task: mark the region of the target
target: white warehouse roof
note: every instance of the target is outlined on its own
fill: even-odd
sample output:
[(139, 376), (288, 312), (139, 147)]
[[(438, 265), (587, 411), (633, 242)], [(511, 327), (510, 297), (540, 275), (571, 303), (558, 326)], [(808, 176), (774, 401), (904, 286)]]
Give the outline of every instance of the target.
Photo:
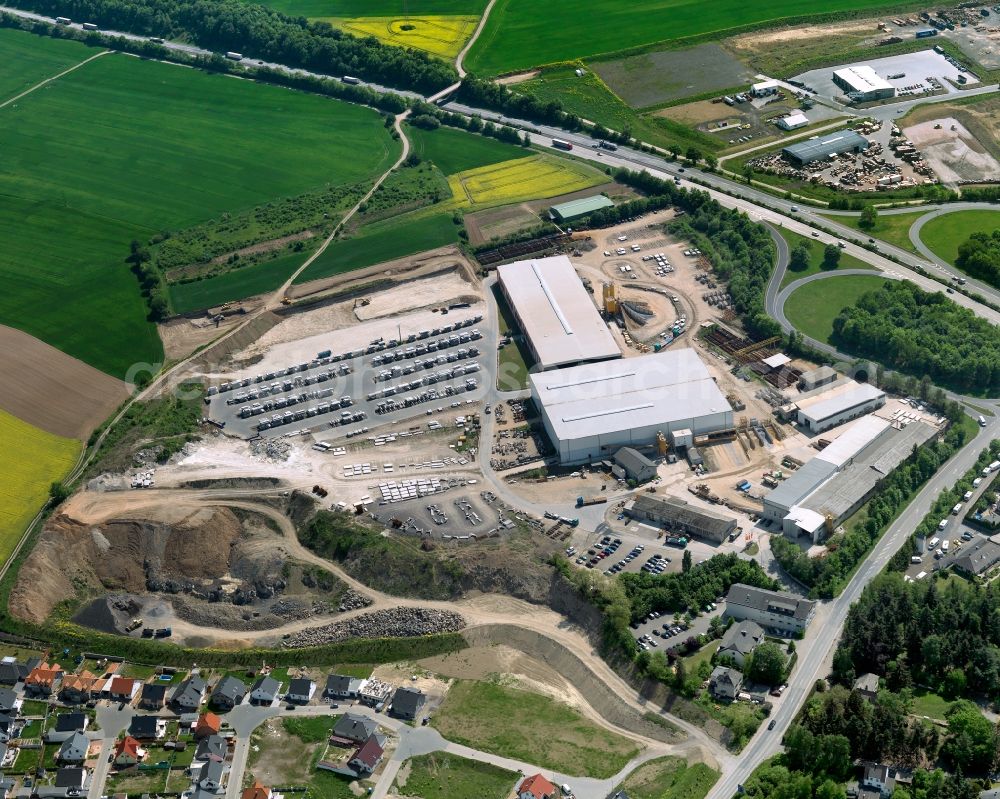
[(873, 441), (885, 430), (892, 425), (888, 420), (875, 416), (869, 415), (859, 419), (848, 427), (832, 442), (815, 457), (833, 464), (839, 468), (849, 461), (866, 446)]
[(805, 418), (811, 420), (813, 424), (818, 424), (828, 419), (862, 404), (884, 396), (884, 392), (869, 384), (856, 384), (852, 387), (845, 387), (845, 390), (835, 390), (832, 396), (828, 393), (798, 403), (799, 412)]
[(839, 78), (851, 87), (851, 91), (866, 93), (881, 90), (894, 90), (893, 86), (885, 80), (879, 77), (871, 66), (859, 65), (835, 70), (834, 75)]
[(526, 335), (529, 339), (541, 369), (548, 369), (564, 365), (621, 357), (619, 348), (568, 258), (562, 255), (547, 258), (519, 261), (501, 266), (497, 269), (500, 282)]
[(554, 434), (561, 440), (577, 439), (656, 425), (664, 425), (733, 410), (694, 350), (686, 348), (609, 362), (583, 365), (551, 372), (530, 374), (534, 396), (544, 408)]

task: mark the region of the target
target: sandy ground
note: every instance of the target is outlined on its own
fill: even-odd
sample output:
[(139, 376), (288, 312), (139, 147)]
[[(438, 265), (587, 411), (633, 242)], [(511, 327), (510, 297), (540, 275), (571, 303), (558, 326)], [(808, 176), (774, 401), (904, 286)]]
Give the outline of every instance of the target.
[[(241, 313), (226, 317), (217, 325), (205, 317), (193, 319), (180, 318), (158, 325), (158, 331), (164, 346), (165, 356), (167, 360), (177, 360), (185, 358), (199, 348), (243, 322), (245, 318)], [(257, 303), (242, 302), (241, 306), (249, 312)]]
[(504, 85), (515, 85), (519, 83), (525, 82), (539, 76), (541, 74), (541, 70), (536, 69), (513, 74), (503, 77), (497, 79), (497, 83)]
[(409, 311), (415, 308), (437, 305), (445, 305), (451, 300), (469, 294), (481, 296), (481, 289), (471, 286), (463, 275), (456, 270), (442, 276), (417, 280), (369, 295), (370, 305), (360, 306), (354, 311), (358, 319), (363, 321)]
[(5, 377), (0, 383), (0, 408), (48, 432), (67, 437), (84, 439), (128, 397), (127, 383), (110, 376), (23, 332), (6, 326), (0, 326), (0, 373)]
[(986, 182), (1000, 180), (1000, 164), (962, 123), (951, 116), (927, 121), (905, 128), (903, 132), (923, 154), (925, 158), (943, 183), (952, 185), (963, 182)]
[(772, 46), (776, 43), (824, 37), (834, 35), (853, 33), (872, 33), (874, 26), (870, 20), (837, 23), (828, 25), (810, 25), (751, 32), (735, 37), (731, 40), (732, 44), (739, 49), (752, 49)]

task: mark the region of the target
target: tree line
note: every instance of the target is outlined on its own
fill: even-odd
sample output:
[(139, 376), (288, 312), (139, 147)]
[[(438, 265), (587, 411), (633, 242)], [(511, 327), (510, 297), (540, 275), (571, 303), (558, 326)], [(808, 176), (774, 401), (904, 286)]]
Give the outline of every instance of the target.
[(964, 391), (973, 390), (995, 395), (1000, 389), (1000, 337), (997, 327), (953, 302), (942, 292), (927, 293), (909, 281), (890, 281), (879, 289), (863, 294), (854, 305), (844, 308), (834, 321), (832, 342), (858, 355), (877, 359), (894, 369), (918, 376), (927, 375), (939, 384)]
[(811, 597), (829, 599), (840, 592), (844, 582), (877, 541), (886, 527), (932, 475), (966, 442), (966, 432), (958, 425), (951, 427), (940, 440), (915, 448), (910, 457), (885, 479), (864, 510), (864, 521), (855, 525), (843, 534), (834, 536), (828, 543), (829, 553), (823, 558), (812, 558), (795, 543), (782, 536), (771, 536), (772, 553), (788, 574), (809, 588)]
[(971, 277), (978, 278), (993, 286), (1000, 286), (1000, 231), (995, 230), (990, 233), (973, 233), (968, 240), (960, 245), (956, 265)]
[(388, 86), (432, 94), (458, 81), (457, 73), (451, 65), (422, 52), (384, 44), (373, 37), (357, 38), (337, 29), (326, 22), (291, 17), (262, 5), (234, 0), (75, 0), (20, 0), (19, 7), (50, 16), (62, 15), (81, 21), (93, 22), (103, 27), (144, 36), (187, 40), (208, 50), (244, 52), (254, 58), (333, 75), (351, 75)]

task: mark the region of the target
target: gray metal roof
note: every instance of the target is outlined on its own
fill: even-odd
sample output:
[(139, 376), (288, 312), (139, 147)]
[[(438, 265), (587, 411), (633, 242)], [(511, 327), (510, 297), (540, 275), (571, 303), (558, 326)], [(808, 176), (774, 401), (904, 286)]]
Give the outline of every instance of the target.
[(843, 130), (813, 139), (795, 143), (783, 148), (784, 153), (802, 162), (807, 163), (822, 159), (858, 148), (866, 149), (870, 142), (855, 131)]
[(837, 468), (834, 464), (818, 458), (813, 458), (798, 469), (787, 479), (782, 482), (764, 497), (766, 502), (786, 509), (796, 505), (836, 472)]
[(614, 461), (625, 469), (634, 473), (638, 473), (645, 469), (651, 468), (655, 470), (657, 468), (656, 463), (651, 460), (638, 451), (631, 447), (621, 447), (614, 455)]
[(805, 371), (800, 376), (800, 380), (808, 382), (814, 382), (827, 379), (834, 377), (839, 373), (831, 366), (824, 365), (812, 370)]
[(748, 654), (764, 640), (764, 630), (755, 622), (751, 620), (744, 620), (731, 625), (726, 631), (722, 638), (719, 651), (722, 655), (728, 650), (736, 651), (744, 655)]
[(621, 353), (607, 326), (568, 258), (563, 255), (520, 261), (502, 265), (497, 270), (499, 279), (536, 354), (541, 368), (548, 369), (562, 365), (620, 357)]
[(642, 493), (634, 499), (633, 510), (659, 515), (698, 530), (702, 530), (715, 535), (724, 535), (735, 526), (737, 518), (693, 505), (680, 498), (669, 495), (660, 496)]
[(776, 609), (783, 610), (790, 616), (800, 621), (804, 621), (808, 619), (816, 606), (816, 602), (798, 597), (786, 592), (772, 591), (738, 583), (731, 586), (726, 598), (727, 606), (742, 606), (765, 612)]
[(799, 414), (815, 423), (820, 423), (837, 415), (863, 404), (885, 396), (884, 392), (870, 384), (859, 384), (848, 389), (838, 391), (832, 396), (826, 399), (818, 398), (804, 407), (800, 403)]
[(544, 408), (554, 433), (561, 440), (571, 440), (662, 424), (666, 425), (700, 418), (714, 413), (731, 412), (731, 407), (695, 351), (690, 347), (597, 364), (586, 364), (550, 372), (535, 373), (529, 376), (534, 396)]
[(554, 205), (550, 209), (554, 216), (563, 220), (567, 220), (586, 215), (598, 210), (614, 206), (613, 202), (607, 197), (601, 194), (590, 197), (577, 199)]

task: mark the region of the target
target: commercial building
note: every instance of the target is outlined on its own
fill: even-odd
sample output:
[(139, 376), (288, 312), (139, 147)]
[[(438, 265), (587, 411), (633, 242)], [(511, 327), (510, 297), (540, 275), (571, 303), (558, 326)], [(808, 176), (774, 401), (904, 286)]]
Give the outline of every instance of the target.
[(657, 474), (657, 464), (631, 447), (623, 447), (614, 454), (614, 463), (623, 470), (627, 478), (634, 480), (638, 483), (643, 483), (654, 478)]
[(614, 203), (607, 197), (603, 195), (597, 195), (591, 197), (578, 199), (555, 205), (550, 208), (550, 218), (556, 222), (563, 223), (582, 217), (587, 216), (594, 212), (605, 208), (614, 207)]
[(779, 90), (779, 85), (777, 81), (771, 80), (756, 83), (751, 86), (751, 94), (755, 97), (763, 97), (777, 94)]
[(727, 595), (725, 614), (739, 621), (747, 620), (755, 622), (768, 631), (783, 635), (792, 635), (806, 629), (813, 617), (817, 603), (785, 592), (765, 590), (744, 584), (738, 583), (731, 586)]
[(797, 470), (763, 499), (762, 518), (780, 526), (784, 534), (793, 537), (806, 535), (816, 544), (853, 514), (877, 489), (883, 480), (911, 454), (914, 446), (919, 446), (937, 435), (934, 428), (921, 422), (915, 422), (902, 426), (874, 416), (869, 416), (854, 423), (827, 447)]
[(665, 436), (676, 430), (689, 429), (693, 437), (733, 428), (733, 410), (693, 348), (685, 348), (598, 364), (582, 365), (556, 371), (529, 375), (532, 396), (552, 445), (564, 464), (600, 460), (624, 446), (645, 446), (653, 443), (661, 431)]
[(801, 391), (811, 391), (815, 389), (834, 382), (838, 379), (839, 374), (833, 367), (827, 366), (822, 366), (815, 369), (808, 371), (802, 373), (798, 382), (798, 386)]
[(525, 337), (538, 368), (544, 370), (617, 358), (621, 355), (619, 348), (568, 258), (561, 255), (547, 258), (519, 261), (500, 266), (497, 271), (500, 287)]
[(800, 165), (806, 165), (819, 160), (827, 159), (848, 152), (861, 152), (869, 146), (869, 141), (858, 133), (848, 130), (844, 130), (794, 143), (783, 148), (782, 152), (789, 160)]
[(787, 131), (798, 129), (809, 125), (809, 120), (803, 113), (794, 113), (778, 119), (776, 124), (781, 128)]
[(969, 543), (952, 562), (953, 567), (971, 577), (979, 577), (993, 569), (1000, 561), (1000, 545), (990, 539), (978, 539)]
[(885, 405), (886, 397), (884, 392), (869, 384), (852, 383), (826, 393), (796, 403), (798, 409), (796, 417), (797, 423), (812, 433), (820, 433), (876, 410)]
[(639, 494), (630, 506), (626, 508), (626, 514), (636, 520), (661, 526), (673, 533), (684, 534), (703, 539), (719, 544), (737, 531), (737, 518), (728, 515), (693, 505), (682, 499), (668, 495)]
[(861, 65), (842, 68), (833, 72), (833, 82), (842, 89), (851, 100), (861, 103), (891, 98), (895, 96), (896, 90), (890, 83), (878, 76), (870, 66)]

